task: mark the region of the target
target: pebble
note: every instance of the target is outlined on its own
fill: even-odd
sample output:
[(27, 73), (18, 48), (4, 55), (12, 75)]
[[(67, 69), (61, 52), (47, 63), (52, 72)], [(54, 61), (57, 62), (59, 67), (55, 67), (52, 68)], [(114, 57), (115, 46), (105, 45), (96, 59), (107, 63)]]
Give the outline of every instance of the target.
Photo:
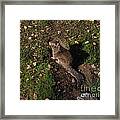
[(27, 38), (30, 40), (31, 40), (32, 37)]
[(97, 38), (95, 35), (93, 38)]
[(65, 93), (67, 91), (64, 90), (63, 92)]
[(47, 31), (51, 28), (46, 28), (46, 32)]
[(71, 37), (71, 39), (75, 38), (73, 37), (75, 36)]
[(35, 49), (35, 47), (32, 47), (32, 49)]
[(89, 42), (90, 41), (86, 41), (85, 44), (88, 44)]
[(51, 67), (49, 63), (48, 66), (49, 70)]
[(79, 42), (77, 41), (74, 42), (77, 44), (79, 44)]
[(31, 35), (32, 36), (34, 36), (33, 32)]
[(34, 53), (33, 56), (37, 56), (37, 53)]
[(26, 46), (27, 49), (29, 46)]
[(89, 32), (89, 30), (86, 31)]
[(37, 31), (37, 29), (34, 30)]
[(95, 41), (94, 43), (93, 41), (93, 45), (96, 45)]
[(98, 72), (94, 71), (95, 74), (98, 74), (96, 73)]
[(36, 66), (36, 62), (34, 62), (33, 65)]
[(27, 65), (27, 69), (31, 68), (30, 65)]
[(36, 38), (38, 35), (35, 35)]
[(42, 74), (40, 74), (40, 77), (42, 77)]
[(60, 84), (60, 81), (58, 81), (57, 84)]
[(55, 69), (53, 70), (57, 71), (57, 69)]
[(28, 26), (30, 28), (33, 26)]
[(27, 29), (27, 26), (24, 26), (24, 29)]
[(39, 30), (42, 32), (44, 32), (44, 30)]
[(93, 64), (90, 66), (93, 68), (95, 68), (95, 65)]
[(59, 89), (58, 91), (60, 92), (62, 90)]
[(58, 34), (62, 33), (60, 32), (62, 31), (58, 31)]
[(30, 80), (28, 79), (27, 77), (26, 81)]
[(37, 60), (36, 57), (34, 55), (34, 60), (38, 61)]

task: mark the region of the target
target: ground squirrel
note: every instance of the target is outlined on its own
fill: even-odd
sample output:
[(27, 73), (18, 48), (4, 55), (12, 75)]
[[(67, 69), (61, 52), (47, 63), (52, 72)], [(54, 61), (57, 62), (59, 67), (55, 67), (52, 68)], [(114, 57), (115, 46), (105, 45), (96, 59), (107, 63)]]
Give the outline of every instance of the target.
[(68, 73), (70, 73), (77, 81), (77, 82), (81, 83), (83, 80), (83, 75), (79, 73), (74, 69), (73, 69), (71, 65), (72, 63), (72, 57), (69, 51), (70, 50), (68, 50), (64, 47), (62, 45), (59, 38), (57, 38), (53, 39), (53, 40), (49, 42), (50, 47), (51, 45), (52, 51), (52, 57), (51, 58), (56, 60), (56, 62), (64, 67)]

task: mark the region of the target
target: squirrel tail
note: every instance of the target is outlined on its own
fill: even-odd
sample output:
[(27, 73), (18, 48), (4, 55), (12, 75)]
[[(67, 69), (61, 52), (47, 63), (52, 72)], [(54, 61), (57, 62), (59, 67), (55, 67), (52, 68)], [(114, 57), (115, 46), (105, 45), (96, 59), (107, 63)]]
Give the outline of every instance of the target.
[(76, 82), (80, 82), (81, 83), (84, 79), (83, 75), (79, 73), (74, 69), (70, 66), (70, 67), (67, 68), (68, 73), (69, 73), (78, 81)]

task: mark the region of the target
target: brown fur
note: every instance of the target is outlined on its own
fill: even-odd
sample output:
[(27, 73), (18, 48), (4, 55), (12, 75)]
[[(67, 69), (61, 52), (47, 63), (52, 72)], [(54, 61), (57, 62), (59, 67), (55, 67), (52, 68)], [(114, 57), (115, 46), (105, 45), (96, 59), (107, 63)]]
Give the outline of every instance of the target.
[(83, 78), (83, 76), (76, 71), (71, 67), (72, 59), (72, 57), (69, 51), (70, 50), (68, 50), (61, 45), (60, 43), (60, 39), (58, 38), (57, 38), (53, 39), (53, 40), (49, 42), (50, 47), (51, 45), (52, 51), (52, 55), (53, 55), (52, 59), (55, 59), (57, 63), (63, 66), (68, 72), (69, 73), (78, 81), (81, 81)]

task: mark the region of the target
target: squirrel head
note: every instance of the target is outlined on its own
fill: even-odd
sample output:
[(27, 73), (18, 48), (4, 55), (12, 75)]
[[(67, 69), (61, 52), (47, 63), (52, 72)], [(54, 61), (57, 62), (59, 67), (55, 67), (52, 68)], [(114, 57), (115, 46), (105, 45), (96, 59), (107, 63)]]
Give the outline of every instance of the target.
[(54, 52), (58, 52), (60, 49), (60, 43), (58, 38), (57, 38), (53, 39), (53, 40), (49, 42), (49, 44), (54, 51)]

